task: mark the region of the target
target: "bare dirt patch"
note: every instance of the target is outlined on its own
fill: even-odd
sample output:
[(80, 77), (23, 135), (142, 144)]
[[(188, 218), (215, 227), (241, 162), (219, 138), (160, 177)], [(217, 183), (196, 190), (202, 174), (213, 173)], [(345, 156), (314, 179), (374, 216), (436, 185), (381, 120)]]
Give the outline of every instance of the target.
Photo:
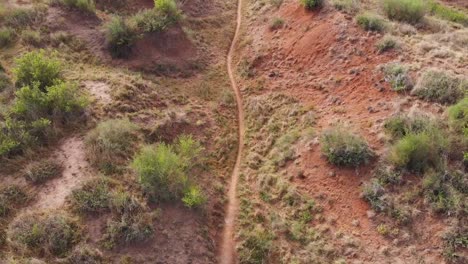
[(108, 104), (112, 102), (111, 91), (110, 87), (107, 83), (103, 82), (86, 81), (85, 83), (84, 81), (85, 88), (98, 102), (104, 105)]
[(37, 202), (32, 205), (30, 209), (56, 209), (61, 207), (65, 202), (66, 197), (72, 192), (72, 190), (80, 186), (80, 184), (89, 179), (91, 175), (88, 163), (85, 154), (83, 140), (78, 137), (73, 137), (64, 140), (57, 151), (53, 156), (62, 163), (63, 167), (62, 176), (47, 182), (38, 193), (36, 198)]

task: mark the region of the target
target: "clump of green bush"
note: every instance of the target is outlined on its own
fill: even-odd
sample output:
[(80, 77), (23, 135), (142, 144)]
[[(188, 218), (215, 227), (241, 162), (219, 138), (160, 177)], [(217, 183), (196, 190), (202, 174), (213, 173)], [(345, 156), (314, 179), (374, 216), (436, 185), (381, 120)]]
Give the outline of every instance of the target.
[(108, 44), (109, 49), (112, 55), (116, 57), (125, 57), (131, 52), (131, 48), (133, 44), (137, 37), (136, 29), (131, 25), (123, 18), (119, 16), (114, 16), (111, 20), (106, 26), (106, 37)]
[(54, 1), (58, 4), (64, 5), (68, 7), (74, 8), (84, 12), (93, 13), (95, 13), (96, 9), (95, 2), (94, 0), (56, 0)]
[(398, 48), (399, 46), (399, 44), (397, 40), (393, 37), (389, 35), (385, 35), (382, 39), (377, 42), (376, 47), (379, 53), (381, 53)]
[(133, 151), (134, 142), (136, 138), (136, 131), (138, 127), (127, 119), (112, 119), (99, 123), (95, 129), (91, 130), (86, 137), (85, 142), (91, 163), (105, 172), (114, 172), (118, 170), (118, 166), (122, 165), (129, 156), (132, 155)]
[(423, 73), (414, 89), (413, 88), (412, 94), (415, 95), (421, 99), (433, 102), (436, 102), (444, 104), (452, 104), (463, 98), (468, 91), (468, 80), (457, 77), (450, 74), (446, 72), (437, 70), (428, 70)]
[(268, 257), (271, 250), (272, 250), (273, 244), (274, 235), (266, 230), (260, 228), (256, 228), (244, 235), (243, 243), (240, 245), (239, 256), (240, 263), (244, 264), (251, 263), (268, 263), (269, 261)]
[(31, 8), (15, 8), (8, 12), (4, 16), (5, 25), (17, 29), (19, 29), (34, 25), (41, 21), (45, 17), (44, 15), (47, 9), (46, 7), (42, 6), (39, 6)]
[(334, 7), (338, 10), (351, 14), (352, 14), (356, 13), (359, 9), (359, 1), (357, 0), (333, 0), (332, 3)]
[(16, 76), (16, 87), (32, 86), (37, 85), (40, 90), (45, 91), (45, 88), (54, 85), (63, 80), (62, 71), (62, 64), (53, 54), (49, 57), (43, 49), (38, 51), (28, 52), (16, 60), (16, 66), (13, 70)]
[(41, 214), (37, 213), (29, 214), (25, 214), (18, 217), (9, 225), (8, 232), (8, 239), (12, 246), (20, 250), (28, 251), (38, 255), (44, 255), (62, 257), (66, 256), (69, 251), (79, 240), (80, 232), (77, 224), (74, 220), (60, 212), (52, 214)]
[(432, 121), (428, 118), (423, 116), (415, 116), (411, 117), (404, 115), (400, 115), (389, 118), (385, 121), (384, 126), (385, 132), (389, 134), (393, 139), (400, 139), (405, 136), (413, 133), (416, 134), (428, 131), (434, 125)]
[(105, 179), (96, 179), (85, 183), (83, 186), (78, 189), (72, 191), (72, 193), (70, 197), (71, 207), (75, 210), (81, 213), (100, 213), (110, 209), (111, 194), (110, 191), (111, 186), (109, 181)]
[(383, 18), (376, 14), (368, 12), (363, 12), (365, 13), (358, 14), (356, 17), (356, 21), (359, 26), (365, 30), (369, 31), (373, 31), (382, 32), (386, 29), (387, 25), (386, 21)]
[(319, 8), (323, 6), (323, 0), (300, 0), (301, 4), (307, 9), (309, 10), (313, 10)]
[(0, 190), (0, 218), (9, 216), (11, 212), (20, 206), (26, 203), (30, 198), (24, 189), (17, 185), (11, 185), (6, 187), (5, 187)]
[(29, 30), (23, 30), (21, 34), (21, 39), (23, 42), (24, 43), (35, 47), (39, 47), (42, 43), (42, 39), (41, 35), (39, 31)]
[(283, 19), (279, 18), (274, 18), (271, 23), (270, 26), (270, 30), (275, 30), (279, 29), (283, 27), (285, 22), (284, 21)]
[(15, 35), (14, 31), (10, 28), (8, 28), (2, 27), (4, 28), (0, 28), (0, 48), (5, 48), (11, 45), (14, 41)]
[(45, 182), (53, 178), (60, 176), (62, 169), (62, 165), (54, 160), (45, 160), (33, 164), (28, 167), (24, 175), (27, 180), (35, 184), (40, 184)]
[(467, 176), (461, 171), (429, 171), (424, 177), (422, 186), (426, 200), (428, 201), (434, 211), (438, 213), (444, 213), (450, 215), (460, 216), (466, 214), (466, 194), (468, 186), (464, 178)]
[(67, 259), (67, 263), (70, 264), (99, 264), (103, 263), (103, 257), (101, 253), (97, 250), (92, 248), (89, 246), (79, 246), (73, 251)]
[(9, 77), (4, 71), (0, 70), (0, 93), (6, 90), (10, 87), (12, 86), (12, 84)]
[(154, 0), (155, 5), (155, 9), (161, 12), (167, 16), (170, 18), (168, 19), (178, 20), (180, 17), (180, 12), (175, 1), (173, 0)]
[(383, 66), (382, 69), (385, 79), (391, 86), (393, 90), (398, 92), (410, 90), (413, 86), (413, 82), (408, 70), (406, 67), (398, 63), (391, 63)]
[(410, 133), (404, 136), (393, 145), (388, 159), (397, 167), (404, 168), (416, 173), (422, 173), (431, 168), (438, 168), (442, 165), (442, 156), (447, 150), (448, 143), (442, 131), (436, 127), (433, 127), (421, 133)]
[(198, 190), (194, 189), (194, 185), (190, 181), (188, 174), (193, 167), (200, 163), (199, 156), (203, 150), (199, 142), (188, 136), (180, 136), (174, 145), (169, 145), (164, 143), (160, 143), (156, 145), (143, 147), (134, 159), (132, 166), (136, 171), (139, 177), (140, 182), (147, 195), (151, 198), (157, 200), (170, 200), (179, 199), (185, 196), (186, 205), (191, 207), (201, 200), (201, 194)]
[(383, 7), (384, 11), (388, 18), (399, 21), (403, 21), (411, 24), (415, 24), (421, 21), (426, 14), (427, 8), (423, 0), (383, 0)]
[(368, 163), (373, 156), (373, 153), (366, 142), (363, 138), (347, 131), (340, 127), (336, 128), (333, 128), (325, 132), (322, 136), (321, 140), (322, 148), (322, 152), (325, 157), (327, 157), (328, 161), (334, 165), (356, 167), (360, 165)]
[(452, 129), (457, 132), (461, 133), (466, 137), (468, 137), (468, 99), (466, 96), (465, 98), (455, 105), (451, 106), (448, 110), (449, 123)]
[(463, 11), (459, 11), (455, 9), (438, 2), (434, 1), (429, 1), (429, 8), (430, 12), (440, 18), (467, 26), (468, 26), (468, 14), (464, 13)]

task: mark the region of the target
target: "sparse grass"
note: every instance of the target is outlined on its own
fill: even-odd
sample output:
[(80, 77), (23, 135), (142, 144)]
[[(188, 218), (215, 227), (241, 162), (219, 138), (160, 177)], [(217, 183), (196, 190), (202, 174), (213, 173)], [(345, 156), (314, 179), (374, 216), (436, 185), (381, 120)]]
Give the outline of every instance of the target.
[(12, 86), (12, 84), (8, 75), (4, 72), (0, 70), (0, 93), (7, 90), (8, 88)]
[(239, 252), (239, 262), (242, 264), (261, 264), (269, 262), (269, 255), (271, 250), (273, 246), (273, 240), (274, 236), (269, 232), (260, 228), (256, 228), (248, 233), (242, 244), (241, 250)]
[(384, 126), (385, 132), (389, 134), (393, 139), (400, 139), (405, 136), (414, 133), (416, 134), (425, 132), (429, 130), (434, 126), (433, 122), (427, 118), (422, 116), (409, 117), (404, 115), (400, 115), (393, 117), (389, 118), (385, 121)]
[(44, 50), (35, 51), (26, 53), (16, 60), (16, 65), (14, 72), (16, 76), (16, 86), (19, 87), (27, 86), (34, 87), (36, 84), (41, 91), (45, 91), (46, 87), (51, 86), (62, 80), (62, 63), (53, 55), (49, 57)]
[(106, 38), (108, 43), (108, 47), (112, 55), (116, 57), (123, 57), (128, 56), (131, 51), (132, 46), (137, 37), (136, 30), (123, 18), (119, 16), (115, 16), (106, 26)]
[(465, 98), (455, 105), (451, 106), (448, 110), (449, 123), (452, 129), (457, 132), (462, 134), (466, 137), (468, 137), (468, 99), (466, 96)]
[(333, 5), (336, 9), (346, 13), (353, 14), (359, 11), (360, 5), (358, 0), (333, 0), (332, 3)]
[(59, 212), (55, 214), (27, 214), (17, 217), (10, 225), (8, 231), (8, 238), (12, 245), (19, 250), (28, 251), (38, 255), (49, 255), (61, 257), (66, 256), (68, 252), (79, 239), (80, 233), (77, 223), (72, 219), (62, 213)]
[(177, 21), (180, 19), (181, 15), (176, 2), (173, 0), (154, 0), (155, 5), (155, 9), (161, 12), (167, 16), (170, 20)]
[(188, 173), (190, 169), (198, 163), (198, 159), (203, 149), (198, 142), (189, 137), (180, 137), (175, 145), (169, 145), (164, 143), (160, 143), (154, 146), (146, 146), (142, 148), (140, 152), (134, 159), (132, 166), (136, 171), (139, 177), (139, 180), (145, 191), (152, 199), (161, 200), (171, 200), (178, 199), (183, 195), (189, 184)]
[(356, 17), (356, 21), (359, 26), (365, 30), (370, 31), (374, 31), (381, 32), (385, 31), (386, 27), (387, 27), (387, 23), (383, 18), (376, 14), (368, 12), (363, 12), (365, 13), (358, 14)]
[(46, 9), (41, 7), (37, 7), (33, 8), (15, 8), (11, 10), (7, 13), (5, 13), (4, 20), (6, 25), (13, 28), (18, 29), (23, 28), (34, 25), (42, 19), (43, 19), (44, 13)]
[(67, 264), (99, 264), (103, 263), (103, 257), (101, 253), (97, 250), (92, 248), (89, 246), (80, 246), (75, 249), (67, 259)]
[(1, 29), (0, 27), (0, 48), (4, 48), (8, 47), (12, 45), (14, 41), (15, 35), (14, 31), (10, 28), (6, 27), (2, 27)]
[(394, 20), (406, 22), (412, 24), (418, 23), (422, 20), (426, 13), (427, 9), (425, 2), (422, 0), (383, 0), (383, 7), (384, 11), (388, 18)]
[(468, 91), (468, 80), (464, 79), (454, 76), (449, 73), (443, 71), (435, 70), (426, 70), (419, 79), (417, 84), (412, 93), (421, 99), (433, 102), (437, 102), (443, 104), (450, 104), (455, 103), (462, 98), (463, 98)]
[(468, 232), (466, 223), (462, 219), (456, 225), (445, 233), (442, 238), (444, 242), (444, 256), (446, 260), (450, 263), (463, 263), (465, 260), (462, 253), (458, 252), (464, 249), (468, 248)]
[(407, 67), (404, 66), (398, 63), (390, 63), (383, 66), (382, 69), (386, 81), (390, 83), (392, 89), (398, 92), (410, 90), (413, 86), (413, 82), (409, 73)]
[(322, 152), (327, 158), (330, 163), (340, 166), (344, 166), (357, 167), (368, 162), (374, 155), (363, 138), (347, 131), (343, 128), (339, 127), (337, 128), (333, 128), (325, 132), (321, 138)]
[(95, 1), (93, 0), (55, 0), (56, 3), (72, 8), (79, 10), (83, 12), (94, 14), (96, 10)]
[(313, 10), (319, 8), (323, 6), (323, 0), (300, 0), (300, 2), (305, 8), (309, 10)]
[(399, 44), (397, 40), (393, 37), (389, 35), (385, 35), (382, 39), (377, 42), (376, 47), (379, 53), (381, 53), (395, 49), (399, 47)]
[(96, 128), (90, 131), (86, 137), (85, 142), (91, 163), (93, 164), (106, 173), (111, 173), (119, 170), (119, 166), (125, 164), (125, 159), (132, 155), (133, 151), (134, 142), (137, 138), (136, 133), (138, 127), (127, 119), (113, 119), (105, 121), (98, 124)]
[(59, 163), (53, 160), (45, 160), (33, 164), (28, 167), (24, 175), (27, 180), (35, 184), (41, 184), (53, 178), (61, 176), (62, 167)]
[(139, 12), (132, 17), (132, 21), (136, 24), (136, 26), (140, 31), (145, 33), (150, 32), (160, 32), (165, 31), (169, 27), (175, 22), (173, 19), (169, 19), (168, 16), (159, 11), (155, 9), (144, 10)]
[(107, 181), (105, 178), (92, 180), (86, 183), (78, 189), (72, 191), (70, 198), (71, 205), (73, 209), (79, 212), (88, 214), (93, 213), (100, 213), (110, 209), (111, 194), (110, 193), (110, 184), (108, 180)]
[(405, 168), (416, 173), (421, 173), (426, 171), (431, 168), (439, 168), (442, 164), (442, 159), (444, 152), (446, 152), (448, 143), (442, 131), (436, 127), (432, 127), (426, 131), (419, 133), (410, 133), (404, 136), (399, 140), (396, 143), (392, 148), (390, 152), (389, 159), (397, 168)]
[(431, 13), (440, 18), (457, 23), (459, 23), (465, 26), (468, 26), (468, 14), (464, 13), (463, 11), (459, 11), (451, 7), (449, 7), (441, 3), (434, 1), (429, 1), (429, 9)]
[(282, 7), (280, 6), (283, 4), (283, 0), (270, 0), (270, 4), (276, 8)]
[(21, 34), (21, 39), (23, 42), (24, 43), (35, 47), (39, 47), (42, 43), (43, 41), (41, 35), (39, 31), (29, 30), (23, 30)]
[(16, 185), (11, 185), (6, 187), (5, 187), (0, 190), (0, 218), (9, 216), (11, 212), (26, 203), (30, 198), (24, 189)]
[(270, 26), (270, 30), (275, 30), (279, 29), (283, 27), (285, 23), (283, 19), (279, 18), (274, 18), (271, 22)]
[(432, 208), (437, 213), (443, 213), (448, 215), (463, 216), (466, 212), (466, 204), (465, 204), (467, 185), (464, 181), (465, 174), (461, 171), (429, 171), (424, 177), (422, 186), (426, 200), (428, 201)]

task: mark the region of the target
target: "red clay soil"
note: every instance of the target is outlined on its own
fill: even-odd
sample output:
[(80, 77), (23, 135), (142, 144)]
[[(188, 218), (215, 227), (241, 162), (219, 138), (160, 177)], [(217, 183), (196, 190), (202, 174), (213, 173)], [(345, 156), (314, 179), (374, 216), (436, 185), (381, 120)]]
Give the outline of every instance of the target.
[(454, 6), (461, 7), (468, 9), (468, 1), (466, 0), (442, 0), (442, 2), (443, 2), (450, 5)]
[[(295, 1), (289, 1), (273, 14), (269, 14), (268, 18), (277, 17), (284, 19), (286, 27), (272, 32), (269, 28), (269, 22), (259, 19), (263, 25), (249, 28), (249, 36), (254, 36), (253, 49), (261, 52), (249, 56), (257, 58), (255, 64), (256, 76), (263, 81), (264, 92), (282, 92), (288, 94), (314, 109), (318, 114), (315, 128), (318, 135), (336, 122), (344, 123), (364, 136), (377, 153), (382, 153), (384, 149), (383, 143), (378, 137), (379, 127), (383, 120), (399, 110), (396, 102), (401, 99), (396, 93), (390, 90), (377, 66), (394, 60), (398, 56), (393, 52), (380, 54), (376, 51), (375, 44), (382, 35), (365, 32), (356, 26), (352, 19), (327, 7), (317, 12), (308, 12)], [(362, 183), (370, 178), (371, 166), (358, 169), (340, 169), (329, 164), (321, 155), (320, 147), (317, 143), (309, 148), (303, 147), (299, 152), (301, 156), (298, 164), (290, 164), (288, 170), (302, 170), (306, 176), (304, 180), (296, 179), (296, 183), (304, 190), (316, 197), (325, 197), (326, 202), (324, 214), (328, 219), (336, 219), (334, 229), (357, 237), (365, 250), (361, 256), (347, 256), (369, 263), (385, 263), (379, 251), (385, 246), (392, 246), (391, 241), (386, 239), (376, 231), (376, 225), (366, 214), (371, 208), (361, 197)], [(439, 239), (426, 240), (428, 237), (416, 237), (414, 244), (418, 250), (437, 248), (440, 243)], [(439, 252), (425, 252), (422, 257), (431, 263), (440, 263)], [(402, 261), (409, 253), (403, 248), (404, 253), (391, 254), (395, 261)], [(429, 219), (425, 228), (431, 228), (436, 232), (440, 230), (440, 225)]]

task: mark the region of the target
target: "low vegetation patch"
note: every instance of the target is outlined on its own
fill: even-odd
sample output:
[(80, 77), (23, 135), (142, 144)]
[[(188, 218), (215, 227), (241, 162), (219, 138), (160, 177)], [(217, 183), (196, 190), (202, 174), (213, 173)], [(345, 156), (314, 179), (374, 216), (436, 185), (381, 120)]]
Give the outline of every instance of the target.
[(301, 4), (307, 9), (309, 10), (313, 10), (319, 8), (323, 6), (323, 0), (300, 0)]
[(416, 116), (410, 117), (406, 115), (397, 115), (399, 116), (392, 117), (386, 120), (384, 124), (384, 128), (386, 133), (390, 135), (392, 139), (396, 140), (400, 139), (405, 136), (411, 134), (416, 134), (425, 132), (430, 130), (431, 127), (435, 125), (433, 121), (426, 117), (422, 116)]
[(54, 85), (63, 80), (62, 71), (62, 64), (53, 53), (50, 57), (44, 50), (35, 51), (26, 53), (16, 60), (16, 67), (13, 69), (16, 76), (16, 86), (19, 87), (29, 86), (31, 87), (37, 85), (41, 91), (45, 91), (45, 88)]
[(459, 11), (451, 7), (445, 5), (441, 3), (434, 1), (429, 1), (429, 9), (431, 13), (440, 18), (467, 26), (468, 26), (468, 14), (464, 13), (463, 11)]
[(29, 30), (23, 30), (21, 34), (21, 39), (23, 42), (23, 43), (36, 47), (42, 46), (41, 45), (43, 41), (43, 40), (39, 31)]
[(3, 187), (0, 191), (0, 219), (9, 216), (12, 211), (21, 206), (25, 204), (29, 199), (29, 197), (25, 190), (20, 187), (16, 185), (9, 185), (11, 186)]
[(433, 102), (436, 102), (444, 104), (452, 104), (463, 98), (468, 91), (468, 80), (457, 77), (449, 73), (443, 71), (435, 70), (426, 70), (419, 79), (417, 84), (413, 90), (412, 93), (421, 99)]
[(383, 7), (384, 11), (388, 18), (394, 20), (406, 22), (411, 24), (415, 24), (421, 21), (425, 15), (427, 10), (426, 3), (422, 0), (383, 0)]
[(270, 30), (275, 30), (279, 29), (283, 27), (285, 22), (284, 21), (283, 19), (279, 18), (274, 18), (271, 22), (270, 26)]
[(5, 48), (11, 45), (14, 41), (15, 35), (14, 31), (10, 28), (8, 28), (2, 27), (4, 28), (0, 28), (0, 48)]
[(452, 129), (457, 132), (460, 133), (466, 137), (468, 137), (468, 98), (465, 97), (465, 98), (455, 105), (451, 106), (448, 110), (449, 123)]
[(327, 158), (330, 163), (340, 166), (345, 166), (356, 167), (360, 165), (368, 163), (371, 158), (372, 158), (373, 154), (368, 145), (363, 138), (349, 132), (342, 128), (332, 128), (324, 133), (321, 138), (322, 152)]
[(357, 24), (365, 30), (369, 31), (373, 31), (382, 32), (386, 30), (387, 24), (385, 20), (383, 18), (376, 14), (368, 12), (367, 12), (357, 15), (356, 18)]
[(78, 241), (80, 236), (80, 232), (77, 224), (74, 220), (60, 212), (52, 214), (37, 214), (39, 213), (21, 215), (14, 220), (10, 225), (8, 231), (8, 239), (11, 245), (17, 249), (30, 252), (39, 255), (48, 255), (61, 257), (65, 256)]
[(14, 8), (8, 12), (4, 14), (5, 25), (11, 27), (15, 29), (20, 29), (35, 25), (43, 19), (44, 19), (47, 7), (38, 5), (32, 8)]
[(101, 253), (97, 250), (92, 248), (89, 246), (80, 246), (75, 249), (67, 259), (67, 264), (99, 264), (103, 263), (103, 257)]
[(432, 208), (437, 213), (444, 213), (448, 215), (456, 215), (461, 216), (466, 214), (466, 191), (468, 186), (464, 180), (465, 174), (461, 171), (429, 171), (425, 176), (423, 180), (423, 189), (426, 200), (428, 201)]
[(109, 181), (103, 178), (101, 179), (96, 179), (88, 182), (78, 189), (72, 191), (72, 193), (70, 197), (71, 207), (75, 210), (81, 213), (100, 213), (110, 209), (111, 194), (110, 191), (111, 186)]
[(85, 142), (91, 163), (107, 173), (111, 173), (119, 170), (119, 166), (124, 164), (127, 158), (132, 155), (133, 151), (134, 142), (136, 139), (136, 132), (138, 127), (132, 123), (127, 119), (114, 119), (100, 122), (95, 129), (91, 130), (86, 137)]
[(62, 168), (61, 164), (53, 160), (46, 160), (31, 164), (25, 173), (24, 177), (29, 181), (35, 184), (40, 184), (45, 182), (53, 178), (58, 177), (61, 175)]
[(333, 0), (332, 3), (334, 7), (338, 10), (351, 14), (353, 14), (359, 11), (360, 5), (358, 0)]
[(62, 5), (67, 7), (79, 10), (85, 12), (94, 14), (96, 10), (95, 1), (93, 0), (53, 0), (54, 5), (55, 4)]
[(397, 92), (406, 91), (412, 89), (414, 85), (411, 77), (407, 68), (399, 63), (391, 63), (383, 66), (382, 68), (383, 74), (384, 72), (385, 80), (390, 84), (392, 89)]
[(376, 47), (379, 53), (381, 53), (395, 49), (399, 47), (399, 44), (397, 40), (393, 37), (389, 35), (385, 35), (382, 39), (377, 42)]
[(111, 20), (106, 26), (106, 38), (108, 43), (108, 47), (111, 53), (115, 57), (123, 57), (127, 56), (131, 52), (131, 48), (133, 44), (137, 37), (137, 33), (135, 28), (131, 25), (123, 18), (119, 16), (114, 16)]
[(248, 233), (241, 247), (239, 254), (240, 263), (244, 264), (251, 263), (256, 263), (260, 264), (263, 263), (267, 263), (269, 258), (270, 252), (273, 246), (273, 242), (274, 236), (266, 230), (260, 228), (256, 228)]

